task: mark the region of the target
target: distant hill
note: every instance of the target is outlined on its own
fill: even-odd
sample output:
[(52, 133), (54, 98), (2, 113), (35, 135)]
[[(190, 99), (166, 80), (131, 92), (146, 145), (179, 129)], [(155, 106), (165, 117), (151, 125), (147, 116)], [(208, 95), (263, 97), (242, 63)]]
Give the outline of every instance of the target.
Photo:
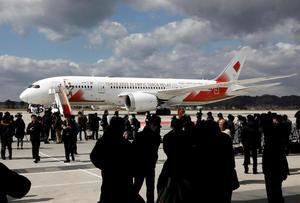
[(288, 96), (284, 96), (280, 97), (272, 95), (265, 95), (261, 96), (239, 96), (232, 99), (227, 100), (220, 102), (205, 105), (205, 108), (212, 109), (243, 109), (247, 110), (256, 109), (256, 110), (263, 109), (261, 110), (268, 109), (299, 109), (300, 107), (300, 96), (294, 96), (296, 95)]
[[(242, 109), (249, 110), (254, 109), (258, 110), (263, 109), (261, 110), (270, 109), (300, 109), (300, 96), (294, 96), (296, 95), (288, 96), (284, 96), (280, 97), (272, 95), (264, 95), (262, 96), (239, 96), (232, 99), (227, 100), (215, 103), (205, 105), (203, 106), (207, 109)], [(3, 102), (0, 102), (0, 108), (3, 109), (26, 109), (26, 108), (28, 104), (23, 102), (19, 102), (8, 100), (7, 100)]]

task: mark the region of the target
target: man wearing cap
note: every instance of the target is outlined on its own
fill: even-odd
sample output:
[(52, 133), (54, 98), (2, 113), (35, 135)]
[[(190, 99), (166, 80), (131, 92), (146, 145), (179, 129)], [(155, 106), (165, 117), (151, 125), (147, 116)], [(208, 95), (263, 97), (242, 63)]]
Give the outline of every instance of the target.
[(14, 124), (15, 126), (15, 135), (17, 139), (17, 148), (18, 150), (20, 145), (21, 149), (23, 149), (23, 140), (25, 133), (25, 124), (23, 118), (22, 120), (22, 116), (21, 113), (19, 113), (14, 116), (18, 119), (16, 119)]
[(37, 117), (36, 115), (32, 115), (31, 118), (32, 122), (28, 124), (27, 130), (27, 133), (30, 134), (30, 140), (32, 144), (32, 153), (34, 161), (34, 163), (38, 163), (40, 160), (39, 154), (40, 142), (40, 137), (42, 130), (42, 124), (37, 121)]
[(144, 179), (146, 179), (147, 193), (146, 191), (147, 203), (154, 203), (154, 196), (155, 174), (155, 168), (158, 157), (158, 149), (161, 142), (160, 129), (161, 125), (161, 121), (160, 117), (154, 114), (149, 116), (145, 126), (142, 132), (137, 133), (135, 140), (133, 142), (136, 158), (136, 174), (134, 178), (134, 188), (136, 193), (139, 193), (143, 183)]
[(13, 132), (13, 125), (12, 121), (10, 117), (10, 113), (8, 112), (7, 111), (4, 115), (3, 119), (1, 122), (1, 157), (4, 161), (6, 159), (5, 155), (6, 149), (7, 147), (9, 154), (9, 159), (12, 159), (12, 150)]

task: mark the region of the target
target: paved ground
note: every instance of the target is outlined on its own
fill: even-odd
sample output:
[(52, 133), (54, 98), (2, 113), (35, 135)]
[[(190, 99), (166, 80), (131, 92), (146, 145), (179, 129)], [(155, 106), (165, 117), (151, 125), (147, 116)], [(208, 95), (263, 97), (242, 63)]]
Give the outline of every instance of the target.
[[(13, 160), (0, 160), (10, 168), (28, 177), (32, 182), (32, 188), (25, 198), (18, 200), (12, 199), (11, 202), (43, 202), (47, 203), (53, 202), (57, 203), (64, 202), (97, 202), (100, 195), (101, 178), (100, 171), (93, 166), (89, 160), (89, 154), (95, 143), (92, 139), (87, 141), (78, 142), (78, 150), (79, 154), (76, 158), (76, 162), (64, 163), (64, 149), (62, 144), (41, 144), (41, 151), (40, 149), (41, 161), (37, 164), (33, 163), (31, 155), (31, 146), (29, 142), (25, 142), (25, 148), (22, 150), (17, 150), (15, 141), (13, 144)], [(243, 159), (241, 156), (236, 156), (236, 163), (238, 175), (240, 181), (241, 187), (233, 193), (233, 202), (238, 202), (261, 203), (266, 202), (266, 196), (263, 175), (260, 173), (256, 175), (250, 174), (244, 174), (242, 165)], [(300, 154), (291, 154), (288, 158), (291, 174), (283, 184), (285, 198), (287, 203), (300, 203)], [(159, 150), (159, 159), (156, 170), (156, 177), (158, 177), (166, 157), (161, 147)], [(164, 126), (162, 132), (164, 135), (168, 130), (168, 126)], [(261, 158), (259, 158), (259, 171), (261, 173)], [(145, 198), (145, 187), (143, 187), (141, 193)], [(26, 121), (30, 115), (24, 115)], [(170, 119), (164, 117), (163, 120)]]

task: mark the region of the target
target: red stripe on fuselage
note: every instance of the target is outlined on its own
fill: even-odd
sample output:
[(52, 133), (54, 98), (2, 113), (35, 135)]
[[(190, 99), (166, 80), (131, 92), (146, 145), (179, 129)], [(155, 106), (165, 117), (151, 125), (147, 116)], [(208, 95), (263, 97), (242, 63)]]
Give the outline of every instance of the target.
[(206, 102), (223, 99), (224, 98), (228, 96), (226, 92), (227, 92), (228, 88), (226, 87), (222, 87), (218, 88), (214, 88), (210, 90), (206, 91), (201, 91), (197, 94), (194, 92), (187, 96), (183, 101), (186, 102)]
[(84, 92), (82, 90), (78, 90), (69, 100), (71, 102), (79, 102), (84, 101), (83, 94), (84, 96)]

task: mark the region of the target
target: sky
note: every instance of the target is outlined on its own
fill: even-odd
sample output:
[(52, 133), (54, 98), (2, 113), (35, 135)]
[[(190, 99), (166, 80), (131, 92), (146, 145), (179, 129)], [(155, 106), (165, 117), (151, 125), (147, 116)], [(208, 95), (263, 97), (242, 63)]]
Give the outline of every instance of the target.
[(300, 0), (254, 0), (250, 1), (238, 0), (142, 0), (30, 0), (0, 0), (0, 101), (11, 100), (19, 101), (19, 94), (29, 85), (33, 82), (44, 78), (66, 75), (174, 78), (211, 79), (219, 74), (235, 54), (242, 48), (247, 47), (248, 54), (244, 69), (240, 76), (241, 79), (297, 73), (295, 77), (281, 80), (282, 86), (261, 90), (250, 94), (254, 95), (271, 94), (280, 96), (299, 95), (300, 67)]

